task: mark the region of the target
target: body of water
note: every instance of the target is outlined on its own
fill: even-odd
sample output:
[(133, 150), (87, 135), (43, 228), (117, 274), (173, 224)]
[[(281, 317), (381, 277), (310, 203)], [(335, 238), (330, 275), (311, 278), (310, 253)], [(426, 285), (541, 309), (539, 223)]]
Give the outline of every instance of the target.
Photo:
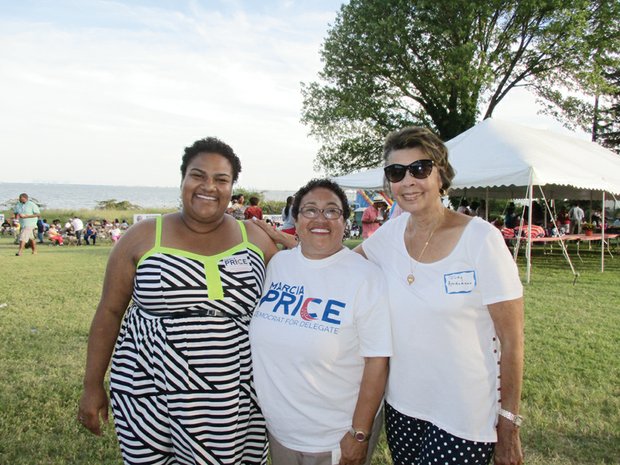
[[(180, 206), (180, 188), (174, 187), (146, 187), (64, 184), (28, 183), (0, 183), (0, 204), (4, 203), (6, 208), (12, 208), (20, 193), (24, 192), (44, 208), (53, 209), (92, 209), (96, 207), (98, 202), (113, 199), (117, 201), (127, 201), (145, 208), (174, 208)], [(278, 201), (285, 201), (288, 195), (292, 195), (294, 191), (283, 191), (273, 190), (263, 192), (265, 200)]]

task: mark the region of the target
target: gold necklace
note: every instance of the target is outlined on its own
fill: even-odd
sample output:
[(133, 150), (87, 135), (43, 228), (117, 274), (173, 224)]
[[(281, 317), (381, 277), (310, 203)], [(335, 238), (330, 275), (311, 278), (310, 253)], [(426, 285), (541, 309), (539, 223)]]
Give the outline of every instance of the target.
[(414, 267), (412, 263), (413, 258), (411, 256), (409, 261), (410, 267), (410, 272), (406, 278), (408, 285), (412, 285), (415, 280), (414, 271), (416, 269), (419, 262), (422, 258), (426, 249), (439, 225), (443, 222), (443, 216), (442, 218), (433, 229), (430, 234), (423, 247), (417, 259)]

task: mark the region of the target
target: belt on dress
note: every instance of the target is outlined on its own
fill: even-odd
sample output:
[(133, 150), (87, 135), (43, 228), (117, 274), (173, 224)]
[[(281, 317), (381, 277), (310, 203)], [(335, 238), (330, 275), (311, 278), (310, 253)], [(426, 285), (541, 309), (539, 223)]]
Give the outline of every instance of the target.
[(133, 303), (129, 308), (135, 308), (139, 313), (143, 314), (148, 318), (158, 319), (161, 318), (176, 318), (199, 317), (218, 317), (239, 318), (240, 316), (230, 314), (224, 311), (215, 309), (193, 310), (181, 310), (170, 312), (154, 311), (148, 310), (135, 303)]

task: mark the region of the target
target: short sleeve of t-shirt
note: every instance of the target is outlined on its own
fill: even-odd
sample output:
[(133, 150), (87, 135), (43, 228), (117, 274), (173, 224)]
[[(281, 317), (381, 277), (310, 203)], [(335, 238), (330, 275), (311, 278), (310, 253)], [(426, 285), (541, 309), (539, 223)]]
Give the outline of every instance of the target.
[[(365, 357), (386, 357), (392, 354), (391, 347), (390, 318), (388, 306), (387, 287), (381, 270), (374, 264), (366, 263), (369, 272), (366, 284), (361, 286), (357, 295), (355, 307), (356, 311), (355, 324), (359, 339), (359, 355)], [(360, 255), (360, 259), (365, 260)]]
[(470, 252), (478, 274), (478, 282), (482, 297), (482, 304), (487, 305), (503, 301), (516, 299), (523, 295), (523, 290), (519, 275), (517, 266), (509, 250), (506, 246), (503, 238), (498, 229), (480, 219), (474, 219), (469, 227), (473, 229), (471, 235), (477, 239), (468, 241)]

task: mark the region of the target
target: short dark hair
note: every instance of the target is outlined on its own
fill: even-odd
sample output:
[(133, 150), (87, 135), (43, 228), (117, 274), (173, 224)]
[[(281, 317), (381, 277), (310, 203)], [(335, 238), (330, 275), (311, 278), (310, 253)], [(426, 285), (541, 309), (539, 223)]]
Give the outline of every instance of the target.
[(329, 179), (324, 178), (322, 179), (313, 179), (303, 186), (295, 193), (292, 208), (292, 213), (294, 220), (298, 219), (300, 205), (303, 197), (311, 191), (317, 188), (324, 188), (329, 190), (336, 194), (341, 201), (343, 213), (343, 219), (346, 220), (349, 218), (351, 212), (346, 194), (338, 184)]
[(259, 204), (259, 198), (255, 196), (251, 196), (249, 200), (250, 205), (255, 206)]
[(448, 149), (440, 138), (427, 128), (411, 126), (391, 133), (387, 135), (384, 145), (384, 160), (386, 163), (392, 151), (410, 148), (418, 148), (431, 159), (438, 170), (442, 184), (441, 188), (444, 193), (448, 190), (455, 175), (454, 169), (448, 160)]
[(182, 158), (182, 163), (180, 168), (183, 179), (186, 173), (187, 167), (194, 157), (201, 153), (214, 153), (222, 156), (230, 162), (233, 172), (233, 183), (236, 182), (241, 171), (241, 164), (240, 160), (231, 147), (217, 138), (213, 137), (206, 137), (195, 142), (190, 146), (185, 148), (184, 154)]

